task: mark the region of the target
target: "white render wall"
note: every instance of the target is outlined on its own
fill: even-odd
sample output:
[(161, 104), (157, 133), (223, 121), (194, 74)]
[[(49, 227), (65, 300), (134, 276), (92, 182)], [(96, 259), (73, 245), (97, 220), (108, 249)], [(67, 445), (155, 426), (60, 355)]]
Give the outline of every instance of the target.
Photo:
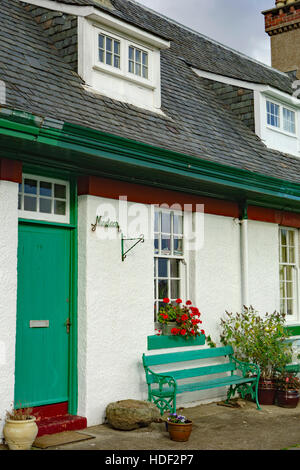
[(248, 286), (249, 292), (249, 304), (251, 305), (262, 314), (268, 313), (272, 313), (276, 310), (280, 310), (279, 285), (279, 229), (277, 224), (248, 220), (248, 242), (249, 264), (249, 282)]
[[(80, 196), (79, 201), (79, 286), (78, 329), (79, 333), (78, 346), (79, 400), (78, 414), (87, 417), (89, 426), (103, 421), (107, 404), (113, 401), (132, 398), (136, 399), (147, 398), (143, 370), (141, 362), (142, 354), (147, 349), (147, 336), (153, 334), (153, 305), (154, 289), (153, 274), (154, 270), (153, 251), (153, 240), (148, 240), (136, 246), (123, 263), (121, 259), (121, 239), (115, 228), (108, 229), (111, 234), (115, 236), (115, 240), (102, 240), (97, 237), (105, 232), (104, 227), (98, 227), (96, 232), (91, 232), (91, 224), (95, 222), (98, 205), (102, 203), (109, 203), (117, 209), (118, 201), (99, 198), (92, 196)], [(141, 215), (141, 227), (137, 227), (137, 232), (128, 234), (133, 237), (139, 235), (148, 223), (148, 211)], [(128, 203), (128, 208), (137, 208), (142, 205)], [(114, 217), (110, 218), (120, 222), (119, 214)], [(101, 209), (98, 214), (104, 213)]]
[(12, 182), (0, 181), (0, 326), (0, 428), (0, 438), (2, 437), (2, 433), (6, 411), (11, 410), (14, 399), (14, 385), (15, 353), (16, 319), (17, 266), (18, 214), (17, 206), (18, 196), (18, 184)]
[[(96, 216), (103, 213), (103, 209), (98, 209), (101, 204), (109, 204), (116, 209), (110, 220), (120, 221), (118, 210), (118, 201), (91, 196), (80, 196), (79, 201), (79, 361), (79, 414), (87, 417), (89, 426), (104, 421), (106, 405), (113, 401), (131, 398), (136, 399), (148, 399), (144, 373), (141, 363), (142, 352), (147, 352), (147, 336), (154, 334), (153, 311), (153, 240), (149, 239), (135, 248), (122, 263), (120, 235), (114, 240), (101, 240), (98, 236), (106, 230), (99, 226), (96, 233), (91, 231), (91, 224), (95, 222)], [(204, 244), (198, 251), (189, 253), (189, 299), (202, 311), (203, 329), (218, 343), (220, 333), (220, 319), (227, 311), (241, 311), (242, 305), (241, 284), (241, 224), (235, 218), (204, 214)], [(278, 307), (279, 286), (278, 271), (278, 225), (249, 221), (248, 228), (249, 254), (249, 297), (253, 306), (263, 313), (272, 307)], [(178, 406), (201, 401), (211, 401), (224, 397), (225, 389), (216, 389), (205, 392), (188, 394), (178, 397)], [(153, 215), (152, 207), (128, 202), (128, 212), (137, 207), (146, 212), (140, 217), (140, 226), (132, 236), (149, 231), (149, 221)], [(152, 354), (171, 351), (158, 350), (148, 352)], [(116, 228), (110, 228), (111, 233), (117, 234)]]

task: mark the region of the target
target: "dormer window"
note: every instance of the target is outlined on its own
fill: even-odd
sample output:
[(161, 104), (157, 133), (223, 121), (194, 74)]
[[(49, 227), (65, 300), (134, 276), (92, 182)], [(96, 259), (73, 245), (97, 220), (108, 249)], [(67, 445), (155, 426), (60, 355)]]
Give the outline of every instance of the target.
[(105, 12), (95, 10), (86, 17), (78, 18), (78, 71), (85, 83), (84, 88), (92, 92), (99, 93), (114, 100), (123, 102), (161, 114), (161, 84), (160, 61), (160, 50), (170, 48), (170, 42), (162, 38), (130, 24)]
[(275, 103), (271, 101), (267, 100), (266, 102), (267, 114), (267, 125), (287, 133), (292, 134), (296, 134), (296, 112), (281, 105)]

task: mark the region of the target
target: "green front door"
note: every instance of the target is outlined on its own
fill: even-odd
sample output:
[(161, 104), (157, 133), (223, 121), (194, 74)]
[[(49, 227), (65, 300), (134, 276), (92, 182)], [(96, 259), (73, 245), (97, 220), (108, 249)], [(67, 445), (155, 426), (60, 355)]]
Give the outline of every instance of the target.
[(67, 401), (69, 397), (68, 381), (69, 359), (69, 336), (66, 322), (70, 317), (69, 307), (70, 289), (70, 230), (66, 228), (48, 225), (19, 223), (18, 259), (17, 330), (16, 341), (15, 398), (15, 406), (37, 406)]

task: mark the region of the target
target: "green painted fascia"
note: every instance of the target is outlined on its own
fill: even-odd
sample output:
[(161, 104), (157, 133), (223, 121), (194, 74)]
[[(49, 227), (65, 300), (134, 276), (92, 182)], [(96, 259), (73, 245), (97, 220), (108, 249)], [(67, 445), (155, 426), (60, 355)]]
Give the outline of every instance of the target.
[(270, 197), (277, 197), (282, 199), (287, 205), (292, 202), (300, 205), (300, 184), (290, 182), (222, 164), (201, 159), (197, 157), (185, 155), (120, 137), (77, 125), (48, 119), (43, 119), (30, 114), (14, 112), (3, 114), (0, 107), (0, 134), (34, 140), (39, 143), (57, 147), (72, 152), (77, 152), (112, 161), (170, 173), (180, 176), (235, 189)]

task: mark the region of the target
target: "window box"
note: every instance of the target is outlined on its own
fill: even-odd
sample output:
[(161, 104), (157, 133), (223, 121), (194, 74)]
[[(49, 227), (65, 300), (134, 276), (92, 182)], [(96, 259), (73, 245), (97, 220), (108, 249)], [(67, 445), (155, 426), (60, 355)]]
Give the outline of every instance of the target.
[(204, 334), (198, 337), (186, 339), (185, 337), (171, 336), (160, 336), (154, 335), (152, 336), (148, 336), (147, 340), (148, 344), (148, 350), (163, 349), (182, 347), (199, 346), (205, 345), (206, 338)]

